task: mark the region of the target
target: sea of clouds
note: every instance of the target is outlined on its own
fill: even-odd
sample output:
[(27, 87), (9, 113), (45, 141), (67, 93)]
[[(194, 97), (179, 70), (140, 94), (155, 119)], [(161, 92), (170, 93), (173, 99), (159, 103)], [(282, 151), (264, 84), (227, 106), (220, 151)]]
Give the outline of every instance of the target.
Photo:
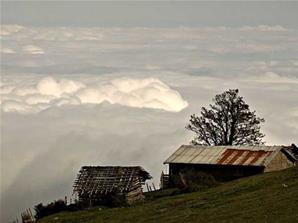
[(128, 78), (114, 79), (106, 83), (98, 82), (94, 81), (91, 85), (78, 81), (66, 79), (62, 79), (58, 80), (52, 77), (46, 77), (39, 80), (35, 84), (31, 84), (35, 80), (29, 81), (30, 84), (20, 83), (2, 84), (1, 88), (2, 102), (2, 108), (4, 112), (36, 113), (54, 106), (92, 104), (100, 104), (104, 102), (139, 108), (147, 108), (162, 109), (167, 111), (178, 112), (187, 107), (187, 103), (178, 92), (172, 89), (159, 80), (154, 78), (134, 79)]
[(154, 184), (158, 185), (160, 172), (167, 169), (162, 163), (170, 154), (182, 144), (187, 144), (194, 137), (184, 128), (191, 114), (200, 112), (200, 108), (209, 104), (214, 95), (230, 88), (239, 88), (241, 94), (257, 115), (264, 117), (266, 121), (262, 128), (267, 144), (283, 144), (298, 143), (298, 37), (298, 31), (280, 26), (268, 26), (264, 25), (253, 27), (246, 26), (237, 28), (221, 27), (189, 28), (117, 28), (25, 27), (17, 25), (3, 25), (1, 29), (1, 169), (1, 222), (13, 218), (23, 210), (41, 202), (48, 202), (71, 194), (72, 185), (78, 171), (82, 165), (141, 165), (152, 174)]

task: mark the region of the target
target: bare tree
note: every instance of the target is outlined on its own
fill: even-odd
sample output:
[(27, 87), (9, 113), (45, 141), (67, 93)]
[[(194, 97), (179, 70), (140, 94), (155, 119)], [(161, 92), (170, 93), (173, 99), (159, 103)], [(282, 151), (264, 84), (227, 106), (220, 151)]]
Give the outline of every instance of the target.
[(249, 105), (244, 102), (243, 97), (238, 96), (239, 90), (237, 89), (231, 89), (221, 94), (216, 95), (213, 99), (214, 104), (210, 104), (210, 110), (202, 106), (201, 116), (191, 115), (190, 122), (186, 127), (188, 129), (196, 133), (196, 137), (192, 140), (192, 144), (203, 145), (258, 145), (265, 143), (261, 140), (265, 135), (260, 132), (260, 124), (266, 120), (263, 119), (256, 116), (255, 111), (250, 111)]

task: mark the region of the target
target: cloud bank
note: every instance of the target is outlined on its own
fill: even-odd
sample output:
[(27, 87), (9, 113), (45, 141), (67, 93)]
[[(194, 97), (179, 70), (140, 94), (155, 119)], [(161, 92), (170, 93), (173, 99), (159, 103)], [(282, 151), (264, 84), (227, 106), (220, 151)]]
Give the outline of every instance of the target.
[(2, 57), (1, 102), (2, 111), (1, 118), (1, 201), (2, 205), (1, 222), (6, 222), (24, 210), (40, 202), (47, 202), (71, 194), (72, 184), (77, 172), (82, 165), (143, 165), (153, 176), (155, 185), (158, 185), (164, 159), (182, 144), (187, 144), (194, 135), (184, 129), (191, 114), (199, 114), (201, 106), (208, 106), (213, 96), (231, 88), (238, 88), (247, 103), (266, 121), (262, 129), (266, 136), (265, 141), (269, 144), (289, 144), (297, 141), (298, 129), (297, 115), (298, 75), (297, 47), (298, 41), (298, 30), (277, 26), (222, 27), (188, 28), (132, 28), (26, 27), (9, 25), (1, 28)]
[(1, 53), (6, 54), (11, 54), (15, 53), (15, 51), (9, 48), (3, 47), (1, 47)]
[(43, 54), (45, 53), (44, 50), (37, 46), (33, 45), (27, 45), (23, 47), (23, 51), (28, 54)]
[(108, 102), (112, 104), (119, 104), (125, 106), (140, 108), (160, 109), (171, 112), (178, 112), (187, 107), (188, 103), (182, 97), (179, 93), (171, 88), (161, 81), (155, 78), (136, 79), (128, 78), (114, 79), (105, 83), (96, 81), (87, 85), (82, 82), (68, 79), (56, 79), (52, 77), (44, 77), (35, 84), (29, 85), (23, 82), (21, 83), (8, 84), (2, 83), (1, 90), (1, 95), (2, 111), (7, 112), (36, 113), (54, 106), (72, 105), (93, 104), (100, 104), (104, 102)]

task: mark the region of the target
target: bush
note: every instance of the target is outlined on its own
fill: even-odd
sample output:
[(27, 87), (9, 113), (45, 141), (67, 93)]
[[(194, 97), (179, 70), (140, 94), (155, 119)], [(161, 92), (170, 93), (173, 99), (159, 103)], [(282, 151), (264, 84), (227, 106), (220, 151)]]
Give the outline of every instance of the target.
[(67, 211), (73, 212), (76, 211), (81, 210), (87, 207), (86, 205), (85, 205), (81, 202), (75, 202), (77, 203), (69, 204), (67, 207)]
[(63, 211), (67, 210), (67, 206), (63, 200), (58, 200), (53, 202), (52, 202), (44, 206), (42, 203), (39, 204), (34, 207), (35, 213), (36, 211), (35, 217), (37, 220), (49, 215)]

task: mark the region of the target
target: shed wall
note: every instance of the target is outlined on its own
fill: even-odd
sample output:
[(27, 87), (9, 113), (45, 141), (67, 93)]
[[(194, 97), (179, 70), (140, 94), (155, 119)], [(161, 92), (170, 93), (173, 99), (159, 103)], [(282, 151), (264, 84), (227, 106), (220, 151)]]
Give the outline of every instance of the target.
[(268, 172), (281, 170), (294, 166), (294, 165), (295, 164), (288, 160), (288, 159), (285, 154), (282, 153), (282, 151), (279, 151), (277, 155), (271, 161), (266, 167), (264, 171), (264, 172)]
[(242, 166), (220, 165), (212, 165), (192, 164), (175, 164), (171, 163), (170, 165), (169, 163), (170, 185), (175, 187), (173, 179), (179, 176), (179, 172), (185, 170), (189, 169), (190, 170), (192, 169), (196, 171), (200, 171), (213, 176), (217, 181), (222, 182), (232, 180), (239, 178), (253, 175), (261, 173), (264, 171), (264, 167), (254, 166)]

